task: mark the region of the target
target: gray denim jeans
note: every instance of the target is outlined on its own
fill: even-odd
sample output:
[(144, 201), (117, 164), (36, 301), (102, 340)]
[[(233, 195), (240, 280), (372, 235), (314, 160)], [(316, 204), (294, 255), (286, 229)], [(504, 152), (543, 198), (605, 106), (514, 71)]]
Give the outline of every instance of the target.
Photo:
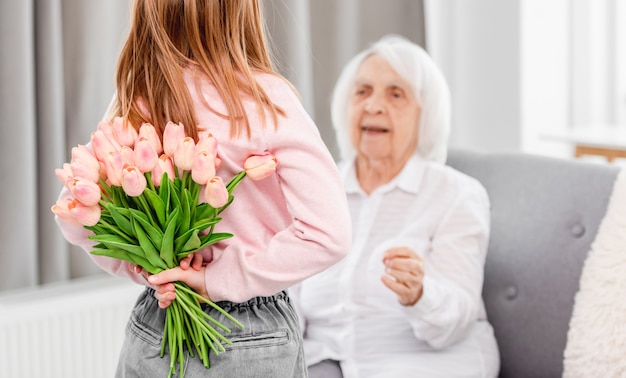
[[(185, 352), (185, 378), (206, 377), (273, 378), (307, 378), (307, 374), (298, 319), (286, 292), (282, 292), (270, 297), (256, 297), (244, 303), (218, 302), (219, 306), (244, 325), (243, 329), (236, 327), (220, 313), (209, 307), (204, 310), (217, 320), (231, 328), (232, 332), (225, 335), (234, 345), (224, 345), (226, 351), (217, 355), (210, 353), (210, 368), (206, 369), (198, 357), (191, 357)], [(126, 330), (126, 335), (121, 351), (115, 378), (145, 377), (150, 378), (168, 377), (170, 359), (168, 354), (161, 358), (160, 353), (162, 334), (165, 317), (165, 310), (159, 308), (152, 288), (147, 288), (139, 297), (132, 312)]]

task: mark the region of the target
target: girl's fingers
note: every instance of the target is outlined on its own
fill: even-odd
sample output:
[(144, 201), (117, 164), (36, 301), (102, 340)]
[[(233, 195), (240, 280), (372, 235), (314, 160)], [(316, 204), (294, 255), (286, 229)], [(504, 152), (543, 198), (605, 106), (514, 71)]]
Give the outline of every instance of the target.
[(191, 253), (181, 260), (179, 266), (184, 270), (186, 270), (190, 268), (190, 267), (195, 270), (199, 270), (202, 266), (203, 262), (203, 258), (201, 254), (197, 253)]
[(176, 268), (165, 270), (159, 273), (150, 276), (148, 280), (152, 285), (162, 285), (168, 283), (182, 280), (184, 276), (184, 270), (180, 267), (176, 267)]
[(192, 260), (191, 267), (195, 270), (199, 271), (202, 268), (203, 264), (203, 257), (201, 254), (197, 253), (195, 253), (193, 258)]
[(183, 258), (180, 262), (179, 266), (184, 270), (188, 269), (190, 267), (194, 254), (192, 253)]
[(128, 266), (130, 271), (137, 274), (141, 274), (143, 270), (144, 269), (140, 266), (135, 264), (129, 263), (129, 265)]
[(160, 294), (164, 294), (170, 292), (175, 292), (175, 286), (171, 283), (165, 283), (167, 284), (157, 285), (152, 285), (156, 292)]
[(168, 283), (161, 285), (152, 285), (155, 290), (154, 297), (157, 299), (159, 307), (164, 309), (167, 308), (176, 297), (174, 284)]

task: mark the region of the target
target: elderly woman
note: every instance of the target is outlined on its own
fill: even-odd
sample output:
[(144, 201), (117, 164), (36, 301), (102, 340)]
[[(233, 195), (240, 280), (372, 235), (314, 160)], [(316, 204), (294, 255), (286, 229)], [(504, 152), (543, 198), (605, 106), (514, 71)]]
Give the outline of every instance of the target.
[(353, 221), (353, 243), (347, 258), (322, 273), (308, 279), (292, 289), (303, 327), (305, 348), (310, 377), (382, 378), (399, 377), (496, 377), (499, 369), (499, 355), (493, 330), (487, 319), (481, 295), (490, 224), (488, 196), (483, 186), (477, 181), (445, 165), (450, 116), (449, 90), (442, 74), (426, 52), (416, 44), (397, 36), (387, 36), (353, 58), (344, 69), (336, 85), (332, 105), (332, 117), (342, 152), (341, 171)]

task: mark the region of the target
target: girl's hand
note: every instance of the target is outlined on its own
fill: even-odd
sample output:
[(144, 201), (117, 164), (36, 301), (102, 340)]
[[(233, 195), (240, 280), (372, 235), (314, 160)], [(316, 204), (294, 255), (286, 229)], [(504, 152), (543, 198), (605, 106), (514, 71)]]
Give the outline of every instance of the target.
[(191, 253), (184, 258), (180, 261), (179, 265), (183, 270), (187, 270), (190, 267), (195, 270), (199, 271), (201, 268), (203, 264), (203, 256), (199, 253)]
[(424, 268), (423, 259), (415, 252), (407, 247), (396, 247), (386, 251), (383, 258), (383, 263), (386, 268), (385, 270), (386, 274), (381, 277), (382, 283), (396, 294), (400, 303), (405, 306), (412, 306), (416, 304), (422, 296), (423, 290)]
[[(148, 281), (155, 290), (155, 297), (159, 302), (159, 307), (163, 308), (167, 308), (176, 297), (174, 283), (172, 282), (181, 281), (185, 283), (198, 294), (208, 299), (210, 299), (206, 290), (205, 277), (205, 266), (202, 266), (198, 269), (184, 269), (180, 266), (175, 268), (166, 270), (154, 275), (148, 276)], [(193, 261), (191, 265), (193, 268)]]
[[(202, 255), (198, 253), (192, 253), (180, 261), (179, 267), (171, 269), (161, 272), (156, 275), (152, 275), (140, 266), (136, 265), (131, 265), (131, 270), (136, 273), (142, 275), (149, 282), (151, 287), (155, 290), (154, 296), (158, 301), (159, 307), (164, 309), (167, 308), (176, 297), (175, 290), (175, 286), (171, 283), (177, 281), (182, 281), (186, 283), (199, 294), (207, 298), (204, 276), (203, 259)], [(179, 279), (175, 277), (185, 277)], [(167, 278), (172, 278), (168, 282)], [(154, 278), (156, 276), (160, 277)]]

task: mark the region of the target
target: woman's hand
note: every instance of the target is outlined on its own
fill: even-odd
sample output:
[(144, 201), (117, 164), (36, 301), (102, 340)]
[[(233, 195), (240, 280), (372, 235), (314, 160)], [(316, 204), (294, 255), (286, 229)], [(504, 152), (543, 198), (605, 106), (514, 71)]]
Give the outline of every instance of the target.
[(424, 267), (423, 260), (416, 252), (407, 247), (396, 247), (386, 251), (383, 258), (383, 263), (386, 268), (385, 270), (386, 274), (381, 277), (383, 284), (397, 294), (398, 300), (402, 305), (409, 306), (415, 305), (421, 297), (423, 292)]
[(208, 299), (205, 282), (203, 259), (201, 254), (194, 253), (187, 256), (180, 262), (179, 267), (163, 271), (153, 276), (139, 266), (130, 266), (135, 273), (143, 275), (155, 291), (154, 295), (158, 302), (160, 308), (167, 308), (176, 297), (175, 288), (172, 282), (179, 281), (184, 282), (200, 295)]

